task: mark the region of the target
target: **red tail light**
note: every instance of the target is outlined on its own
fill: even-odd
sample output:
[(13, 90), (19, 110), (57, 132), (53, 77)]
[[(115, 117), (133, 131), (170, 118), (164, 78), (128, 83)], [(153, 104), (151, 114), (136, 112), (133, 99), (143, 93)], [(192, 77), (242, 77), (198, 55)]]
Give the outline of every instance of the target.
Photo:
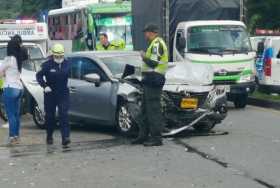
[(271, 76), (271, 71), (272, 59), (271, 58), (267, 58), (265, 62), (264, 70), (265, 69), (264, 71), (265, 75), (266, 76)]

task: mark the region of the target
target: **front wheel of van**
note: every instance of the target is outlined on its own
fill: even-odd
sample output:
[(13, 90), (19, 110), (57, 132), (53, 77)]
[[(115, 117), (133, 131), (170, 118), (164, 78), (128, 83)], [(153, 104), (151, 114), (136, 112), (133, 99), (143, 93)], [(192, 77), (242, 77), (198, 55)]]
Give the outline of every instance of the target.
[(234, 101), (235, 108), (240, 109), (245, 108), (247, 104), (248, 100), (248, 94), (241, 94), (239, 95), (238, 95), (235, 97), (233, 103)]

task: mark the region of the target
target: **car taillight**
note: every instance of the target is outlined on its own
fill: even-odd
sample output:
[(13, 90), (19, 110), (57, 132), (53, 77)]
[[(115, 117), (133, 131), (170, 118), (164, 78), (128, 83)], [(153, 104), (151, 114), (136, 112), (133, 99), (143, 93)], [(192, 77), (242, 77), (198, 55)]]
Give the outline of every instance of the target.
[(272, 59), (271, 58), (267, 58), (265, 62), (265, 66), (264, 68), (265, 70), (264, 69), (265, 76), (271, 76), (271, 71)]

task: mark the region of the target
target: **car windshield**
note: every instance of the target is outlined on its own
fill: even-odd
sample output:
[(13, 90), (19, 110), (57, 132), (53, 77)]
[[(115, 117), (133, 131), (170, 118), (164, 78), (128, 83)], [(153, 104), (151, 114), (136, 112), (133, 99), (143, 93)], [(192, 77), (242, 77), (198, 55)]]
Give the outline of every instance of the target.
[(187, 44), (188, 48), (188, 52), (195, 53), (212, 53), (210, 52), (217, 53), (242, 53), (252, 51), (251, 45), (246, 30), (241, 26), (237, 26), (227, 25), (229, 26), (221, 25), (217, 25), (215, 26), (199, 26), (191, 27), (188, 31), (188, 39)]
[[(39, 48), (35, 46), (25, 46), (25, 48), (27, 48), (29, 56), (30, 56), (30, 59), (39, 59), (44, 58), (40, 48)], [(7, 51), (7, 47), (5, 46), (1, 47), (0, 48), (0, 60), (2, 60), (6, 57)]]
[(126, 55), (128, 56), (123, 56), (107, 57), (101, 58), (101, 59), (105, 65), (109, 68), (112, 73), (114, 77), (118, 77), (119, 78), (123, 74), (126, 64), (128, 64), (136, 67), (135, 75), (141, 75), (140, 67), (143, 62), (140, 56), (134, 55)]

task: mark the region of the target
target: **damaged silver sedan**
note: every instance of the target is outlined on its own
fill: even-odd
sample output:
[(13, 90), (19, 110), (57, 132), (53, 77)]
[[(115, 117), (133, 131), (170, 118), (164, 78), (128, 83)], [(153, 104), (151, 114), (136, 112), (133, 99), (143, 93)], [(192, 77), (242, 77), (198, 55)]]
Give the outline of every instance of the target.
[[(69, 81), (70, 97), (70, 103), (69, 118), (72, 123), (95, 124), (107, 126), (116, 126), (119, 131), (124, 134), (129, 134), (134, 133), (138, 130), (137, 117), (141, 111), (141, 104), (142, 96), (140, 66), (143, 63), (138, 52), (80, 52), (70, 54), (67, 58), (71, 64), (71, 73)], [(171, 63), (168, 71), (166, 75), (166, 83), (163, 90), (162, 101), (162, 111), (164, 115), (166, 124), (170, 131), (163, 134), (174, 135), (182, 131), (192, 127), (200, 131), (209, 131), (226, 117), (226, 97), (224, 88), (218, 88), (212, 85), (213, 75), (212, 68), (205, 65), (193, 65), (182, 62), (177, 63)], [(22, 79), (26, 89), (28, 98), (28, 108), (37, 126), (44, 129), (43, 91), (35, 80), (36, 69), (38, 69), (39, 65), (31, 65), (32, 69), (25, 69), (22, 74)], [(133, 71), (127, 69), (128, 66), (133, 67)]]

